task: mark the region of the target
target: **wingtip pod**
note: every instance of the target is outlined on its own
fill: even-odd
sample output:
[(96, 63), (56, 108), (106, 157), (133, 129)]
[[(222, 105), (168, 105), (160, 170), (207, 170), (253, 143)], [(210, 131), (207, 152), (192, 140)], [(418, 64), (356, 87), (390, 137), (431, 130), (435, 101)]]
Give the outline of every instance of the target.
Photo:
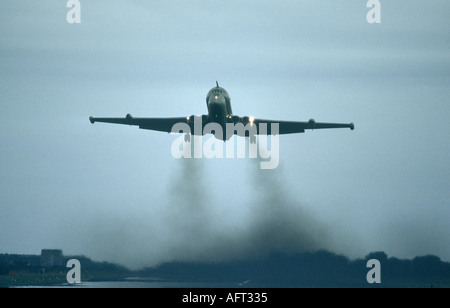
[(93, 124), (95, 123), (95, 121), (93, 117), (91, 115), (89, 118), (90, 123)]
[(350, 123), (350, 129), (353, 130), (354, 130), (354, 124), (352, 123)]

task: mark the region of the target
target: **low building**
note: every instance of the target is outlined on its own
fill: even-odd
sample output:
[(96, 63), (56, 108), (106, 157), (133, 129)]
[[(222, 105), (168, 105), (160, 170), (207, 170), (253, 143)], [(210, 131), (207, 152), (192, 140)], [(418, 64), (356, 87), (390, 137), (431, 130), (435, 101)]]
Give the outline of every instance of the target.
[(64, 265), (63, 263), (64, 259), (63, 255), (62, 250), (56, 249), (42, 249), (41, 252), (41, 266), (44, 267), (59, 267)]

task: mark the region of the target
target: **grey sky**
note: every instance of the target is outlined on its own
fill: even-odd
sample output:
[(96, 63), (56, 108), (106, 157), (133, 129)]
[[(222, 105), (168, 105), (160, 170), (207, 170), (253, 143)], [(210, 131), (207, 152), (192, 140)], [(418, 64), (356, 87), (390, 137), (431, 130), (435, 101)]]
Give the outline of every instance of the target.
[[(255, 256), (273, 251), (285, 251), (323, 248), (355, 258), (379, 249), (402, 259), (432, 253), (450, 262), (449, 159), (450, 30), (448, 1), (381, 1), (382, 24), (367, 24), (366, 1), (82, 1), (81, 24), (66, 23), (66, 1), (20, 1), (3, 1), (0, 12), (0, 142), (0, 253), (38, 253), (43, 248), (62, 248), (66, 254), (84, 254), (95, 259), (118, 262), (134, 268), (174, 259), (214, 260)], [(206, 113), (205, 94), (216, 82), (229, 91), (234, 114), (285, 120), (308, 120), (355, 123), (356, 130), (315, 131), (280, 137), (280, 166), (274, 170), (260, 170), (255, 160), (224, 159), (183, 161), (174, 159), (169, 151), (176, 136), (117, 125), (89, 124), (88, 116), (183, 116)]]

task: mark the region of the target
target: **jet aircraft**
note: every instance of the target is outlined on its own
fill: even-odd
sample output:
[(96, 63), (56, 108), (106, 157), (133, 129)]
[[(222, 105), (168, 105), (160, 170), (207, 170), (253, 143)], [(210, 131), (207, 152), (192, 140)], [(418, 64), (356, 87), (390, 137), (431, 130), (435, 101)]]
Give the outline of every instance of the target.
[[(182, 132), (173, 129), (175, 125), (180, 123), (189, 128), (188, 132), (184, 131), (186, 141), (190, 140), (190, 134), (198, 135), (213, 134), (216, 138), (224, 141), (228, 140), (235, 134), (241, 136), (250, 136), (252, 144), (256, 142), (256, 135), (263, 134), (283, 134), (302, 133), (306, 130), (337, 128), (347, 128), (354, 129), (354, 123), (321, 123), (311, 119), (305, 122), (293, 121), (283, 121), (260, 119), (248, 116), (240, 117), (233, 114), (230, 101), (230, 97), (227, 91), (219, 85), (216, 80), (216, 87), (212, 88), (207, 94), (206, 99), (208, 114), (199, 116), (194, 115), (185, 117), (146, 118), (140, 117), (134, 117), (128, 114), (123, 118), (104, 118), (88, 117), (91, 123), (99, 122), (139, 126), (139, 128), (164, 132)], [(218, 129), (214, 130), (204, 130), (208, 124), (216, 124)], [(244, 127), (247, 129), (236, 129), (236, 127)], [(273, 129), (273, 125), (277, 125), (277, 129)], [(221, 129), (221, 133), (216, 133)]]

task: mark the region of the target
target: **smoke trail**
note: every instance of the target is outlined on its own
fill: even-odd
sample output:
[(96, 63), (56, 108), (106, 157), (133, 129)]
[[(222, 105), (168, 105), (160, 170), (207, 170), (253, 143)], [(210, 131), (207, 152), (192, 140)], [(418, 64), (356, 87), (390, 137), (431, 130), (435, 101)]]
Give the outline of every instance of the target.
[(116, 262), (134, 269), (152, 266), (165, 262), (174, 261), (218, 262), (223, 261), (261, 258), (275, 252), (287, 254), (328, 248), (330, 241), (330, 228), (309, 212), (307, 207), (301, 204), (299, 194), (291, 182), (284, 178), (282, 166), (272, 170), (260, 170), (260, 159), (207, 159), (184, 158), (174, 161), (174, 169), (166, 192), (155, 194), (156, 200), (151, 201), (153, 206), (138, 206), (132, 211), (123, 212), (123, 208), (112, 209), (100, 216), (95, 215), (90, 225), (86, 230), (86, 244), (93, 253), (87, 254), (98, 259)]
[(251, 169), (251, 181), (252, 199), (248, 206), (252, 209), (245, 231), (241, 236), (241, 245), (245, 245), (246, 249), (246, 255), (253, 257), (263, 256), (274, 252), (289, 253), (312, 251), (325, 248), (329, 237), (329, 233), (327, 227), (313, 216), (299, 201), (299, 196), (291, 193), (290, 189), (292, 188), (287, 180), (283, 181), (278, 177), (283, 175), (281, 167), (274, 170), (260, 170), (260, 159), (252, 160)]
[[(298, 196), (290, 194), (288, 183), (281, 182), (282, 171), (264, 170), (259, 169), (260, 159), (249, 159), (251, 171), (247, 173), (242, 170), (241, 174), (250, 174), (245, 182), (249, 197), (247, 201), (240, 195), (232, 195), (224, 202), (222, 197), (207, 196), (209, 191), (214, 187), (209, 174), (204, 170), (209, 160), (187, 159), (182, 159), (177, 182), (171, 190), (170, 214), (165, 219), (169, 222), (167, 232), (174, 235), (174, 241), (168, 244), (172, 246), (170, 250), (172, 260), (207, 261), (211, 262), (235, 259), (256, 258), (275, 252), (291, 253), (317, 250), (325, 247), (329, 237), (327, 228), (310, 214), (298, 201)], [(244, 208), (237, 216), (233, 212), (238, 208)], [(222, 175), (226, 174), (226, 170), (222, 170)]]

